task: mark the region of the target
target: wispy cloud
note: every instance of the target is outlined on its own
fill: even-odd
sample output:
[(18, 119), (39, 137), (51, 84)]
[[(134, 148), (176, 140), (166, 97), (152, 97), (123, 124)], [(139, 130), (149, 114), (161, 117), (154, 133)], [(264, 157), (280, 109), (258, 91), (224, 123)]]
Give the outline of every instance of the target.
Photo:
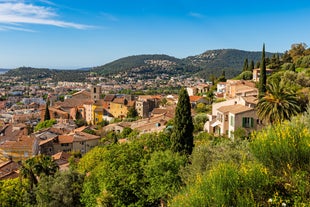
[(115, 21), (115, 22), (119, 20), (119, 19), (111, 14), (104, 12), (102, 12), (101, 15), (107, 19), (111, 21)]
[(203, 14), (195, 12), (190, 12), (188, 15), (192, 17), (199, 18), (204, 18), (205, 16)]
[(30, 29), (26, 29), (21, 27), (10, 26), (0, 25), (0, 31), (7, 31), (11, 30), (18, 31), (31, 32), (35, 32), (35, 31)]
[[(0, 0), (0, 30), (4, 28), (8, 31), (10, 27), (4, 25), (16, 24), (20, 25), (20, 28), (16, 27), (12, 27), (12, 30), (28, 31), (27, 29), (23, 29), (21, 25), (28, 24), (49, 25), (53, 26), (66, 28), (83, 29), (87, 29), (92, 27), (92, 26), (81, 24), (59, 20), (61, 18), (57, 14), (52, 7), (44, 6), (39, 6), (32, 4), (27, 4), (22, 1), (17, 1), (13, 0), (9, 1)], [(53, 3), (45, 0), (41, 1), (42, 2), (51, 4)]]

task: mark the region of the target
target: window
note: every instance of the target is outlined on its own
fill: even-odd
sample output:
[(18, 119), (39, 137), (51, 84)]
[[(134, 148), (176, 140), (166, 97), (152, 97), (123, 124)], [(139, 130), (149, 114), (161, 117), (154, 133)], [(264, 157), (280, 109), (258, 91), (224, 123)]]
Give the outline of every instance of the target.
[(61, 146), (69, 146), (69, 143), (62, 143)]
[(96, 89), (95, 86), (93, 92), (96, 93)]
[(242, 127), (247, 128), (253, 128), (254, 124), (254, 119), (251, 117), (243, 117), (242, 120)]

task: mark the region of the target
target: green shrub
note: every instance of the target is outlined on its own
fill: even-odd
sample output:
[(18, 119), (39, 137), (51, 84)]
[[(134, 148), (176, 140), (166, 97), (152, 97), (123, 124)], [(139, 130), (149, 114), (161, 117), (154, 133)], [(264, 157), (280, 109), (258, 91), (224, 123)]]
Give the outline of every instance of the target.
[(52, 119), (51, 120), (47, 120), (42, 122), (39, 122), (34, 129), (34, 131), (38, 131), (42, 129), (48, 128), (57, 123), (56, 120)]
[(197, 175), (195, 178), (195, 183), (184, 188), (185, 189), (171, 200), (170, 206), (196, 207), (205, 206), (258, 206), (262, 206), (267, 204), (266, 198), (268, 193), (268, 189), (270, 182), (270, 178), (268, 172), (265, 167), (254, 163), (243, 164), (240, 166), (229, 162), (227, 163), (221, 163), (214, 167), (204, 175)]
[(260, 161), (271, 169), (275, 172), (280, 173), (293, 171), (307, 169), (309, 168), (310, 160), (310, 133), (309, 129), (306, 125), (302, 118), (296, 118), (290, 122), (285, 122), (281, 124), (271, 126), (260, 132), (254, 133), (252, 139), (253, 141), (250, 146), (253, 153)]

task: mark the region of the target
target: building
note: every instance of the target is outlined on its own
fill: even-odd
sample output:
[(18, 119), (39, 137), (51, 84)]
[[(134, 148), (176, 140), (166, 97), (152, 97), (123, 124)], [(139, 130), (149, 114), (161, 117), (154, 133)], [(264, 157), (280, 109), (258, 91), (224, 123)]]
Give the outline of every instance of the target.
[(116, 118), (125, 118), (127, 115), (128, 111), (130, 107), (135, 107), (135, 102), (133, 101), (129, 101), (124, 97), (117, 97), (110, 103), (110, 107), (109, 111), (115, 119)]
[(159, 107), (160, 98), (156, 96), (139, 96), (137, 100), (135, 102), (135, 108), (138, 113), (139, 116), (143, 118), (148, 118), (150, 115), (151, 111), (155, 108)]
[(252, 96), (253, 97), (240, 97), (222, 102), (218, 103), (212, 105), (212, 114), (208, 115), (209, 121), (206, 122), (204, 126), (204, 130), (210, 133), (217, 135), (225, 135), (230, 138), (234, 138), (234, 132), (239, 129), (242, 129), (248, 134), (255, 130), (262, 128), (262, 122), (258, 119), (255, 107), (257, 103), (257, 98)]
[[(260, 77), (260, 68), (255, 68), (257, 69), (253, 69), (253, 81), (258, 82)], [(266, 75), (270, 75), (273, 71), (272, 69), (266, 69)]]
[(226, 92), (224, 98), (229, 99), (234, 98), (240, 96), (257, 96), (258, 94), (258, 90), (256, 87), (255, 83), (251, 82), (253, 81), (237, 80), (227, 80), (226, 87)]
[(91, 89), (91, 100), (92, 100), (96, 101), (100, 99), (101, 93), (101, 87), (99, 86), (92, 86)]
[(82, 131), (74, 131), (74, 132), (67, 134), (59, 135), (52, 137), (49, 138), (45, 140), (39, 140), (39, 154), (53, 155), (60, 152), (81, 152), (79, 153), (84, 154), (86, 153), (96, 146), (99, 146), (100, 136), (89, 134)]
[(207, 93), (209, 91), (210, 85), (208, 84), (200, 84), (192, 87), (188, 87), (186, 88), (189, 96), (195, 96), (195, 95)]

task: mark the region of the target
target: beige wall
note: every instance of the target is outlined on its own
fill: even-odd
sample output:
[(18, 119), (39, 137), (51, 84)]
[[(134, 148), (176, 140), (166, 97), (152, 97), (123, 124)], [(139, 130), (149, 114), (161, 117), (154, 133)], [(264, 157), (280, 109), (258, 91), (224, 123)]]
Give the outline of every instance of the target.
[[(257, 123), (258, 118), (255, 110), (251, 110), (251, 111), (244, 112), (239, 114), (235, 114), (229, 113), (229, 137), (232, 137), (233, 132), (237, 130), (238, 128), (242, 128), (242, 121), (243, 117), (252, 117), (254, 120), (253, 127), (247, 128), (243, 128), (249, 133), (253, 131), (261, 128), (261, 125)], [(234, 118), (234, 124), (235, 125), (231, 126), (231, 116), (235, 117)]]
[(92, 114), (92, 105), (90, 104), (85, 104), (83, 105), (85, 109), (85, 119), (88, 124), (89, 124), (91, 123), (93, 119)]

